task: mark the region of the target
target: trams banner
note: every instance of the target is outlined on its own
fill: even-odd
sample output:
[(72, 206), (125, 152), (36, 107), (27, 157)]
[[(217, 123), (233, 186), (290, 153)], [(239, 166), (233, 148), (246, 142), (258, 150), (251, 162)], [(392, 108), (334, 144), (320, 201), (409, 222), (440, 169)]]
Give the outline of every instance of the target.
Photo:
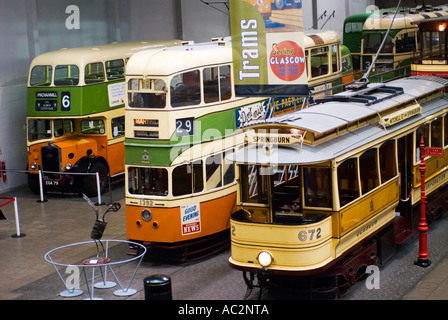
[(308, 89), (304, 43), (302, 0), (279, 0), (275, 1), (269, 0), (230, 0), (230, 13), (235, 87), (237, 96), (308, 96)]

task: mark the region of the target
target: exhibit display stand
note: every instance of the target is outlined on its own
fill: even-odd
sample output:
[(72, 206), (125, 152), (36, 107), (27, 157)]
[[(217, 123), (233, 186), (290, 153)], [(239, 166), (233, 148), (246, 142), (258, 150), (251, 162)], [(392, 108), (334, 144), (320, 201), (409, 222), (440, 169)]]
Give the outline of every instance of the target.
[[(80, 285), (81, 277), (83, 276), (86, 284), (89, 296), (88, 300), (100, 300), (101, 298), (95, 297), (94, 292), (95, 288), (100, 289), (106, 289), (115, 287), (118, 283), (120, 289), (114, 291), (114, 296), (130, 296), (135, 294), (137, 290), (130, 287), (140, 266), (142, 260), (147, 250), (145, 246), (135, 242), (124, 240), (101, 240), (105, 245), (104, 256), (96, 256), (78, 261), (82, 262), (70, 263), (67, 261), (75, 250), (83, 249), (87, 250), (92, 249), (96, 249), (96, 245), (95, 241), (80, 242), (62, 246), (49, 251), (45, 255), (45, 260), (52, 264), (58, 275), (66, 288), (60, 295), (67, 298), (79, 296), (83, 294), (83, 290), (80, 289)], [(110, 245), (115, 243), (136, 246), (141, 248), (141, 252), (132, 258), (119, 260), (109, 258), (109, 253)], [(123, 285), (120, 281), (114, 269), (124, 265), (133, 261), (138, 261), (131, 278), (127, 285)], [(95, 283), (95, 274), (96, 270), (100, 272), (101, 280)], [(109, 270), (116, 282), (107, 280)], [(62, 272), (70, 275), (64, 279)]]

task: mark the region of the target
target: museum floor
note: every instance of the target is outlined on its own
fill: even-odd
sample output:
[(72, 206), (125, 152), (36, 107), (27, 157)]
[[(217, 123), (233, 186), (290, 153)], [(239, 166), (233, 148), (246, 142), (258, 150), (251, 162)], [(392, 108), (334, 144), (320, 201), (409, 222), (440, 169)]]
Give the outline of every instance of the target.
[[(47, 252), (59, 247), (90, 240), (90, 234), (95, 218), (94, 212), (80, 195), (50, 195), (47, 202), (42, 203), (25, 186), (1, 195), (5, 197), (17, 197), (20, 231), (25, 237), (11, 237), (17, 233), (13, 203), (0, 208), (7, 220), (0, 220), (0, 300), (53, 300), (88, 299), (91, 295), (82, 276), (80, 286), (83, 294), (73, 298), (65, 298), (59, 295), (66, 288), (52, 265), (43, 258)], [(141, 300), (145, 299), (143, 279), (154, 274), (169, 275), (172, 283), (172, 295), (174, 300), (242, 300), (246, 293), (246, 288), (240, 272), (230, 268), (228, 262), (230, 249), (208, 259), (193, 263), (181, 264), (172, 264), (156, 260), (146, 256), (139, 266), (137, 260), (118, 266), (114, 270), (122, 285), (137, 290), (134, 295), (122, 297), (114, 294), (119, 286), (109, 289), (94, 289), (93, 297), (108, 300)], [(413, 239), (409, 244), (398, 249), (396, 255), (385, 265), (381, 267), (381, 286), (379, 290), (368, 290), (362, 281), (358, 282), (343, 299), (352, 300), (369, 300), (426, 299), (433, 300), (448, 299), (448, 232), (448, 213), (440, 221), (430, 226), (429, 239), (429, 253), (433, 264), (428, 268), (415, 267), (413, 263), (417, 256), (418, 238)], [(117, 213), (108, 213), (106, 217), (107, 226), (102, 239), (126, 240), (125, 227), (125, 210), (123, 206)], [(90, 257), (95, 253), (89, 248), (78, 247), (64, 251), (64, 260), (78, 262)], [(118, 259), (130, 259), (129, 248), (126, 244), (118, 243), (110, 246), (110, 252)], [(112, 192), (112, 200), (124, 204), (124, 186), (119, 186)], [(59, 271), (65, 280), (70, 274), (62, 267)], [(110, 202), (110, 197), (108, 193), (103, 196), (103, 202)], [(108, 280), (114, 280), (112, 273), (107, 273)], [(272, 299), (269, 294), (264, 294), (262, 299)], [(100, 205), (101, 213), (109, 207)], [(258, 299), (258, 294), (254, 293), (251, 299)], [(86, 274), (88, 281), (91, 275), (89, 270)], [(138, 265), (137, 273), (132, 277)], [(95, 276), (99, 279), (99, 271)]]

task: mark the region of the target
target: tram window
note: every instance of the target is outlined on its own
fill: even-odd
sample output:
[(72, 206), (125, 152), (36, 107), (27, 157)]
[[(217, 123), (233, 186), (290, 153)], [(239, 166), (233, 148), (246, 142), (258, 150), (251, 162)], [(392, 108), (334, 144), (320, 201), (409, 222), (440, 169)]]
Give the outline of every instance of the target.
[(362, 193), (364, 194), (370, 191), (379, 186), (379, 179), (377, 163), (377, 149), (370, 149), (363, 154), (360, 158), (360, 173)]
[(100, 62), (95, 63), (87, 64), (85, 68), (85, 83), (87, 84), (91, 84), (101, 82), (103, 82), (105, 79), (103, 64)]
[(342, 72), (346, 72), (353, 69), (352, 59), (350, 55), (345, 55), (347, 56), (343, 56), (341, 60), (342, 64)]
[[(366, 35), (363, 39), (364, 41), (363, 43), (363, 47), (364, 53), (377, 53), (378, 49), (381, 44), (383, 40), (383, 35), (379, 33), (374, 33)], [(381, 49), (381, 53), (392, 53), (393, 51), (393, 44), (392, 39), (389, 35), (386, 40), (382, 50)]]
[(222, 168), (221, 164), (222, 160), (221, 161), (222, 154), (217, 154), (219, 155), (214, 155), (207, 158), (205, 163), (206, 177), (206, 188), (207, 190), (211, 190), (222, 186)]
[(230, 67), (231, 66), (227, 65), (226, 66), (222, 66), (218, 69), (220, 69), (220, 87), (221, 101), (227, 100), (231, 98), (231, 80)]
[(200, 91), (200, 74), (199, 70), (194, 70), (177, 75), (172, 79), (170, 84), (171, 92), (171, 103), (172, 107), (180, 107), (184, 106), (197, 105), (201, 102)]
[(81, 121), (81, 130), (83, 134), (104, 134), (105, 132), (105, 125), (103, 120), (85, 120)]
[(353, 158), (347, 160), (340, 165), (339, 166), (337, 171), (338, 173), (338, 182), (339, 194), (340, 206), (342, 207), (355, 200), (360, 196), (359, 188), (358, 171), (357, 159)]
[(78, 85), (79, 83), (79, 70), (78, 66), (74, 65), (59, 65), (55, 67), (54, 84), (56, 86), (63, 86)]
[(37, 140), (48, 139), (52, 138), (52, 135), (51, 120), (35, 119), (30, 119), (28, 122), (28, 139), (31, 143), (32, 142)]
[(152, 168), (135, 168), (131, 167), (128, 171), (129, 175), (129, 193), (134, 194), (150, 195), (159, 196), (168, 196), (168, 174), (166, 169)]
[(396, 176), (396, 168), (395, 141), (388, 141), (380, 147), (379, 151), (380, 161), (381, 179), (381, 183), (384, 183)]
[(416, 162), (419, 162), (420, 160), (420, 151), (421, 137), (423, 136), (425, 146), (429, 146), (429, 124), (425, 123), (427, 124), (423, 124), (420, 128), (417, 129), (416, 134)]
[(328, 74), (329, 70), (329, 59), (328, 54), (329, 48), (327, 47), (323, 47), (319, 48), (313, 49), (311, 51), (311, 73), (312, 77), (317, 77)]
[(118, 60), (107, 61), (106, 64), (106, 68), (107, 78), (108, 80), (123, 79), (125, 75), (124, 65), (124, 61), (122, 59), (118, 59)]
[(304, 167), (303, 170), (304, 192), (305, 200), (305, 205), (309, 207), (332, 208), (333, 199), (332, 194), (331, 172), (330, 168), (310, 167)]
[(407, 33), (397, 36), (396, 39), (395, 43), (396, 49), (396, 53), (404, 53), (411, 52), (416, 49), (416, 41), (415, 32), (409, 32), (411, 33)]
[(448, 113), (446, 116), (445, 114), (444, 121), (444, 145), (447, 146), (448, 144)]
[(30, 85), (33, 86), (49, 86), (51, 85), (52, 77), (52, 70), (53, 72), (52, 66), (46, 65), (42, 65), (40, 66), (36, 66), (32, 69), (30, 77)]
[(112, 119), (111, 123), (112, 129), (112, 135), (114, 138), (121, 137), (125, 135), (125, 118), (126, 117), (122, 116), (120, 117), (119, 117)]
[(442, 118), (438, 118), (431, 123), (431, 147), (443, 147), (442, 134)]
[(192, 164), (183, 165), (179, 166), (174, 169), (172, 174), (173, 196), (179, 196), (201, 192), (203, 189), (203, 182), (202, 161), (197, 161)]
[(251, 203), (267, 203), (268, 199), (267, 192), (268, 190), (267, 185), (268, 187), (267, 175), (261, 175), (261, 166), (252, 166), (254, 165), (247, 166), (241, 165), (241, 182), (242, 202)]

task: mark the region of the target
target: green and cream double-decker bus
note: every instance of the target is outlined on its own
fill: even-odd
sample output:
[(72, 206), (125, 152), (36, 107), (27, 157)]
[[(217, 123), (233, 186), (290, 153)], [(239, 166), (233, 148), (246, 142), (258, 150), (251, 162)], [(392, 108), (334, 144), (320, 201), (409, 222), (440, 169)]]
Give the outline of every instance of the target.
[(89, 47), (62, 49), (40, 55), (33, 59), (29, 69), (27, 119), (26, 118), (28, 159), (27, 167), (29, 188), (34, 192), (39, 192), (39, 171), (42, 175), (43, 185), (46, 190), (71, 190), (79, 189), (88, 194), (96, 194), (97, 186), (95, 175), (77, 175), (81, 173), (99, 173), (101, 189), (105, 187), (108, 175), (113, 178), (124, 175), (124, 131), (125, 69), (127, 61), (134, 53), (144, 49), (171, 46), (181, 43), (177, 40), (149, 40), (136, 42), (120, 43)]

